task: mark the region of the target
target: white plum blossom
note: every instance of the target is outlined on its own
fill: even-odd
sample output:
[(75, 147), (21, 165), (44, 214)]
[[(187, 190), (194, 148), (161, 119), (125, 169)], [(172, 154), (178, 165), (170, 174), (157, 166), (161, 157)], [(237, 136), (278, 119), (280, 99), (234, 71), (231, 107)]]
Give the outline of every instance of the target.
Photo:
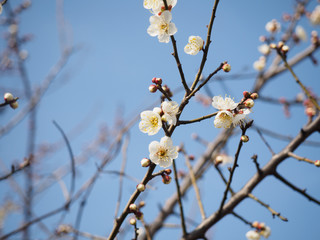
[(140, 114), (141, 120), (139, 124), (139, 129), (144, 133), (148, 133), (148, 135), (155, 135), (161, 129), (162, 125), (161, 117), (160, 116), (157, 112), (151, 111), (147, 110), (149, 111), (144, 111)]
[(301, 40), (303, 41), (307, 41), (307, 35), (303, 27), (299, 25), (297, 27), (296, 25), (295, 32), (296, 36)]
[[(154, 15), (158, 15), (160, 16), (165, 10), (165, 8), (163, 0), (144, 0), (143, 3), (144, 8), (149, 9), (153, 12)], [(177, 0), (167, 0), (168, 9), (170, 12), (172, 8), (177, 4)]]
[(246, 233), (246, 238), (249, 240), (258, 240), (260, 239), (260, 235), (257, 231), (251, 230)]
[(171, 126), (171, 124), (176, 125), (177, 120), (176, 116), (179, 110), (179, 105), (177, 102), (173, 101), (165, 101), (161, 103), (161, 108), (163, 112), (162, 120), (167, 121)]
[[(144, 0), (144, 2), (143, 4), (145, 9), (151, 9), (153, 13), (153, 14), (157, 15), (161, 15), (164, 10), (165, 12), (165, 8), (163, 0)], [(168, 10), (170, 10), (177, 4), (177, 0), (167, 0)]]
[(281, 24), (276, 20), (274, 19), (272, 20), (266, 24), (265, 28), (268, 32), (273, 33), (280, 31), (281, 27)]
[(156, 15), (150, 17), (149, 22), (150, 20), (150, 25), (147, 31), (150, 36), (158, 36), (159, 42), (163, 42), (168, 43), (170, 39), (170, 36), (175, 34), (177, 31), (175, 24), (171, 22), (172, 17), (171, 12), (166, 10), (160, 16)]
[(265, 226), (263, 230), (262, 229), (260, 233), (264, 238), (268, 238), (271, 234), (271, 228), (269, 226)]
[(255, 61), (253, 64), (253, 68), (258, 71), (260, 71), (264, 70), (264, 69), (266, 65), (266, 58), (263, 56), (262, 56), (258, 59), (260, 60)]
[(263, 55), (267, 55), (270, 54), (271, 50), (269, 45), (267, 44), (263, 44), (258, 47), (259, 52), (263, 54)]
[(225, 97), (224, 99), (220, 96), (214, 96), (212, 100), (212, 106), (217, 109), (219, 110), (219, 111), (216, 116), (214, 122), (214, 126), (217, 128), (230, 128), (232, 124), (236, 126), (242, 123), (248, 117), (246, 116), (252, 112), (249, 108), (244, 108), (239, 110), (237, 109), (238, 103), (235, 103), (234, 100), (229, 97)]
[(320, 4), (319, 6), (318, 4), (312, 12), (309, 18), (311, 23), (314, 25), (320, 25)]
[(143, 4), (144, 8), (149, 9), (154, 9), (159, 8), (160, 4), (160, 2), (163, 0), (144, 0)]
[(185, 53), (192, 55), (196, 55), (198, 52), (202, 50), (204, 43), (203, 39), (199, 36), (190, 36), (188, 40), (188, 44), (186, 45), (184, 49)]
[(233, 114), (234, 113), (230, 112), (236, 108), (238, 104), (234, 102), (232, 98), (227, 97), (226, 96), (224, 100), (221, 96), (214, 96), (212, 100), (213, 100), (212, 105), (215, 108), (219, 110), (218, 114), (216, 116), (214, 122), (214, 126), (217, 128), (222, 128), (220, 127), (229, 128), (233, 122)]
[(232, 122), (234, 126), (240, 125), (245, 119), (248, 119), (247, 115), (251, 113), (251, 110), (249, 109), (242, 109), (240, 110), (239, 110), (237, 114), (235, 114), (233, 118), (233, 122)]
[(155, 164), (159, 165), (161, 167), (165, 168), (171, 166), (173, 159), (176, 159), (178, 156), (178, 146), (173, 146), (173, 143), (171, 138), (166, 136), (161, 138), (160, 142), (154, 141), (149, 144), (149, 150), (150, 154), (149, 157), (151, 161)]

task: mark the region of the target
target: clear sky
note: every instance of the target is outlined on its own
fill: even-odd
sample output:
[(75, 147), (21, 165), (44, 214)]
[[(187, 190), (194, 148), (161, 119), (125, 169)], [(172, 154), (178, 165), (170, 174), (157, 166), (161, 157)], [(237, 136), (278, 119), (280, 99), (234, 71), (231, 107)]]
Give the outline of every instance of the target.
[[(175, 60), (171, 55), (173, 45), (162, 43), (147, 34), (151, 13), (143, 7), (142, 1), (123, 0), (115, 1), (81, 1), (69, 0), (63, 2), (65, 41), (61, 41), (57, 18), (57, 1), (33, 1), (31, 7), (19, 16), (19, 35), (32, 34), (32, 41), (22, 46), (29, 53), (26, 63), (27, 72), (33, 87), (38, 87), (61, 56), (61, 43), (74, 46), (75, 50), (62, 71), (51, 85), (37, 108), (37, 149), (46, 144), (60, 143), (58, 151), (42, 159), (35, 168), (41, 181), (60, 166), (68, 164), (69, 156), (60, 133), (51, 121), (56, 120), (68, 135), (75, 156), (81, 155), (99, 134), (105, 125), (111, 133), (114, 128), (114, 121), (119, 117), (123, 119), (125, 124), (158, 100), (159, 93), (151, 94), (148, 90), (152, 77), (160, 77), (172, 89), (178, 89), (181, 84)], [(282, 19), (284, 13), (293, 13), (294, 0), (249, 0), (245, 1), (221, 0), (217, 12), (212, 33), (212, 42), (203, 74), (207, 76), (224, 61), (228, 61), (232, 67), (231, 73), (219, 73), (219, 77), (240, 73), (254, 73), (249, 78), (222, 81), (213, 81), (208, 85), (213, 95), (229, 95), (237, 101), (241, 100), (243, 91), (252, 89), (257, 72), (251, 66), (261, 55), (256, 48), (260, 45), (259, 36), (267, 34), (264, 24), (273, 19), (278, 19), (287, 28)], [(285, 239), (296, 240), (306, 239), (319, 240), (319, 225), (320, 207), (304, 198), (273, 178), (269, 176), (252, 192), (287, 218), (289, 223), (272, 217), (269, 211), (250, 199), (244, 201), (234, 210), (248, 220), (265, 222), (272, 230), (271, 240)], [(202, 0), (179, 0), (172, 12), (174, 22), (179, 32), (175, 33), (180, 58), (187, 82), (191, 82), (196, 74), (202, 55), (191, 56), (184, 53), (183, 49), (190, 35), (197, 35), (205, 39), (211, 12), (214, 1)], [(119, 186), (118, 176), (102, 173), (89, 198), (84, 213), (80, 230), (106, 237), (112, 227)], [(291, 118), (285, 118), (282, 106), (257, 101), (253, 112), (250, 116), (258, 126), (286, 135), (295, 136), (307, 121), (303, 106), (291, 107)], [(238, 191), (254, 173), (256, 169), (250, 157), (258, 153), (260, 165), (265, 165), (272, 155), (254, 130), (248, 130), (250, 141), (243, 147), (232, 187)], [(309, 193), (319, 199), (319, 168), (290, 158), (279, 166), (280, 173), (301, 188), (307, 188)], [(1, 164), (9, 168), (12, 162), (20, 162), (25, 156), (27, 145), (27, 119), (0, 138)], [(140, 167), (140, 159), (148, 155), (148, 144), (154, 140), (159, 141), (163, 133), (150, 137), (140, 132), (136, 123), (130, 131), (126, 174), (141, 180), (146, 170)], [(205, 148), (190, 137), (195, 133), (210, 142), (222, 131), (213, 127), (213, 118), (203, 122), (177, 128), (172, 138), (175, 145), (184, 143), (189, 153), (199, 157)], [(219, 205), (225, 187), (212, 167), (199, 184), (208, 216), (215, 211)], [(152, 182), (156, 190), (149, 190), (140, 197), (148, 204), (143, 208), (146, 223), (152, 222), (156, 215), (159, 204), (164, 205), (166, 198), (175, 193), (175, 184), (163, 185), (160, 180)], [(245, 239), (245, 233), (251, 228), (232, 216), (227, 216), (208, 232), (208, 239), (222, 240)], [(1, 128), (27, 104), (18, 73), (0, 73), (0, 93), (10, 90), (19, 97), (20, 108), (14, 111), (9, 108), (0, 112)], [(260, 94), (277, 99), (281, 97), (292, 99), (301, 91), (290, 75), (286, 73), (275, 78), (263, 88)], [(64, 199), (59, 183), (35, 197), (35, 212), (38, 216), (63, 204)], [(307, 59), (293, 69), (303, 82), (316, 93), (320, 92), (319, 67)], [(96, 164), (101, 161), (99, 155), (107, 151), (102, 146), (98, 153), (91, 154), (87, 162), (77, 169), (77, 190), (96, 172)], [(191, 101), (180, 119), (193, 119), (216, 111), (211, 106), (205, 107), (195, 101)], [(195, 202), (194, 193), (190, 189), (188, 197), (184, 200), (186, 215), (200, 224), (201, 217)], [(10, 197), (20, 204), (21, 199), (6, 180), (0, 183), (0, 196), (2, 201)], [(21, 224), (21, 211), (10, 215), (4, 224), (4, 232), (9, 232)], [(314, 160), (319, 159), (319, 147), (302, 146), (295, 153)], [(120, 210), (124, 207), (137, 183), (125, 178)], [(181, 229), (168, 229), (159, 232), (154, 239), (178, 239), (181, 235)], [(72, 206), (64, 223), (74, 225), (79, 202)], [(288, 142), (266, 137), (275, 152), (280, 151)], [(239, 135), (239, 131), (228, 144), (225, 150), (231, 155), (235, 153)], [(106, 170), (120, 170), (122, 154), (107, 165)], [(312, 30), (320, 30), (319, 26), (312, 26), (307, 19), (302, 19), (300, 23), (309, 35)], [(308, 41), (298, 44), (289, 54), (289, 58), (310, 45)], [(45, 239), (45, 235), (35, 226), (32, 231), (34, 239)], [(44, 222), (50, 229), (58, 222), (58, 217), (53, 217)], [(181, 155), (177, 161), (178, 168), (187, 171)], [(23, 188), (23, 176), (19, 174), (13, 178)], [(183, 95), (179, 91), (172, 99), (180, 103)], [(170, 217), (165, 223), (179, 223), (178, 217)], [(1, 37), (0, 42), (1, 52), (7, 47), (6, 41)], [(310, 1), (308, 11), (313, 10), (318, 1)], [(2, 37), (8, 30), (8, 26), (0, 26)], [(132, 228), (123, 239), (130, 239), (133, 235)], [(72, 134), (75, 127), (83, 123), (84, 127)], [(62, 179), (69, 187), (70, 175)], [(319, 134), (309, 139), (320, 142)], [(10, 1), (12, 8), (22, 1)], [(1, 16), (7, 16), (6, 6)], [(320, 58), (320, 53), (316, 52), (313, 57)], [(226, 166), (223, 171), (227, 176)]]

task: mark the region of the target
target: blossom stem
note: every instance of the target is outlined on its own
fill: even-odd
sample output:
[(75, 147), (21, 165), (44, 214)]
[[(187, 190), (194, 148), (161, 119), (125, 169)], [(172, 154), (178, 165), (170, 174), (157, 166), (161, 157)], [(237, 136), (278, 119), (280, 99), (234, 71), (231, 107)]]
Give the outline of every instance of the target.
[[(180, 61), (176, 44), (176, 41), (173, 35), (170, 36), (173, 47), (174, 52), (172, 54), (176, 61), (177, 65), (180, 75), (182, 84), (185, 90), (187, 96), (190, 92), (190, 90), (186, 82), (184, 74), (182, 67), (182, 65)], [(163, 0), (164, 4), (166, 10), (168, 10), (168, 5), (166, 0)]]
[(302, 83), (294, 72), (290, 65), (288, 63), (286, 59), (286, 56), (280, 52), (280, 49), (277, 49), (277, 52), (282, 59), (286, 68), (289, 70), (298, 85), (299, 85), (306, 95), (314, 105), (317, 109), (318, 110), (320, 110), (320, 107), (316, 100), (310, 93), (307, 89)]
[(299, 156), (291, 152), (288, 152), (288, 156), (292, 157), (300, 161), (303, 161), (311, 164), (315, 164), (313, 163), (315, 162), (307, 158)]
[[(231, 170), (230, 169), (230, 173), (228, 181), (226, 185), (226, 189), (225, 189), (223, 197), (218, 211), (218, 215), (220, 215), (222, 211), (222, 209), (224, 205), (227, 198), (227, 195), (229, 190), (231, 186), (231, 184), (235, 170), (238, 165), (239, 164), (237, 164), (240, 152), (243, 145), (243, 143), (240, 139), (238, 146), (237, 151), (235, 155), (235, 158), (233, 166)], [(242, 135), (245, 135), (247, 129), (251, 126), (252, 122), (249, 123), (248, 122), (242, 130)]]
[(166, 94), (168, 93), (164, 91), (160, 85), (157, 85), (159, 91), (170, 101), (172, 101), (168, 94)]
[[(130, 212), (129, 205), (130, 207), (130, 204), (134, 203), (136, 199), (137, 199), (141, 192), (137, 190), (135, 190), (135, 191), (131, 196), (127, 204), (119, 218), (116, 219), (114, 226), (108, 238), (110, 240), (115, 238), (119, 231), (120, 227), (127, 216)], [(152, 163), (148, 169), (148, 170), (143, 179), (141, 183), (145, 185), (152, 179), (152, 174), (156, 166), (156, 165)]]
[(199, 69), (195, 79), (190, 89), (191, 91), (192, 93), (198, 83), (207, 59), (207, 55), (209, 50), (209, 46), (211, 42), (211, 36), (212, 28), (215, 17), (216, 12), (219, 2), (219, 0), (215, 0), (214, 6), (213, 7), (210, 21), (208, 27), (207, 35), (206, 44), (203, 51), (203, 55)]
[(202, 121), (203, 120), (210, 118), (217, 115), (219, 113), (217, 112), (211, 114), (204, 116), (203, 116), (199, 118), (191, 120), (184, 120), (186, 121), (181, 120), (181, 121), (179, 120), (177, 124), (177, 125), (188, 124), (189, 124)]
[(221, 70), (222, 70), (222, 65), (223, 67), (224, 63), (221, 63), (219, 67), (206, 78), (205, 81), (202, 82), (197, 88), (193, 90), (191, 88), (191, 92), (188, 96), (188, 100), (189, 99), (193, 96), (206, 84), (207, 84), (210, 79)]
[(180, 210), (181, 226), (182, 224), (183, 237), (187, 236), (186, 226), (185, 221), (183, 208), (181, 196), (180, 186), (179, 184), (177, 171), (176, 167), (175, 160), (173, 160), (173, 165), (174, 177), (176, 185), (178, 198), (178, 202)]

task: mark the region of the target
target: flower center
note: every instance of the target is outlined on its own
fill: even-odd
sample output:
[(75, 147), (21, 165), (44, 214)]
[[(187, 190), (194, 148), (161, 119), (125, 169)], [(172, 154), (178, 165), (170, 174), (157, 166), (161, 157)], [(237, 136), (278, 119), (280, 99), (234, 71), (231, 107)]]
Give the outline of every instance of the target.
[(166, 32), (167, 33), (168, 32), (169, 24), (165, 23), (162, 23), (160, 26), (160, 28), (161, 30)]
[(227, 114), (228, 113), (222, 112), (219, 117), (220, 120), (225, 123), (227, 127), (231, 127), (230, 126), (232, 122), (232, 117)]
[(167, 154), (167, 150), (165, 148), (161, 147), (160, 147), (159, 151), (157, 153), (158, 156), (161, 157), (161, 158), (166, 156)]
[(158, 125), (158, 118), (155, 116), (153, 116), (149, 118), (150, 122), (154, 128), (155, 127)]

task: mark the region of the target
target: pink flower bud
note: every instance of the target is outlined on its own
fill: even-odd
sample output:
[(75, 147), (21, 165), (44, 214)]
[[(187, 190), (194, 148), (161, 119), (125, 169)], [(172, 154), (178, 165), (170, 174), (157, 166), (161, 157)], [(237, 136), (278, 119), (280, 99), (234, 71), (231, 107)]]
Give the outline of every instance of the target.
[(158, 89), (157, 86), (152, 84), (152, 85), (149, 86), (149, 90), (151, 93), (155, 93), (157, 90)]
[(320, 167), (320, 160), (316, 160), (314, 163), (315, 166)]
[(312, 107), (307, 107), (305, 110), (305, 114), (310, 117), (315, 116), (316, 112), (316, 110)]
[(165, 169), (164, 172), (165, 174), (170, 175), (172, 171), (171, 169)]
[(250, 92), (246, 91), (244, 91), (243, 94), (244, 98), (249, 98), (250, 96)]
[(162, 178), (163, 183), (165, 184), (169, 184), (171, 182), (172, 178), (171, 177), (167, 175), (163, 175)]
[(135, 213), (135, 215), (138, 220), (142, 220), (144, 215), (143, 214), (143, 213), (139, 211)]

